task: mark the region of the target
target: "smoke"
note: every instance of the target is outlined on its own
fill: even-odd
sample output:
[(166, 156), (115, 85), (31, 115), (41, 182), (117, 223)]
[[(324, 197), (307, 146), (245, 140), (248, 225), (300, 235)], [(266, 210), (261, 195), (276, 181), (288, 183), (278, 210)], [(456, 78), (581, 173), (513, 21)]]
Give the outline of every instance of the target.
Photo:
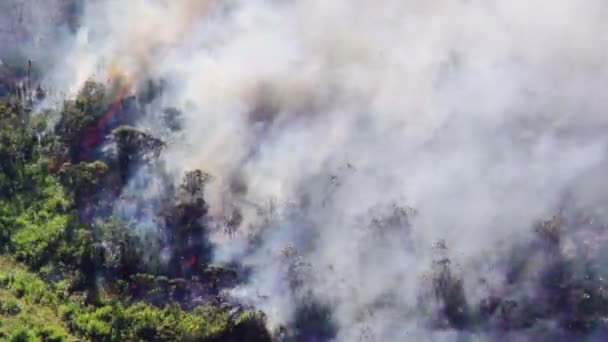
[(137, 0), (129, 1), (99, 0), (86, 3), (79, 29), (64, 48), (65, 58), (48, 76), (48, 82), (69, 93), (78, 89), (87, 78), (124, 78), (137, 85), (148, 79), (164, 79), (164, 95), (148, 106), (150, 115), (139, 124), (152, 129), (166, 106), (183, 110), (184, 129), (179, 140), (171, 144), (163, 157), (177, 181), (186, 170), (203, 169), (215, 177), (205, 190), (211, 216), (220, 220), (238, 211), (243, 218), (236, 235), (227, 236), (221, 228), (214, 234), (216, 262), (237, 262), (252, 268), (251, 279), (230, 294), (265, 311), (274, 327), (295, 324), (301, 308), (311, 301), (331, 310), (330, 328), (322, 329), (317, 337), (349, 342), (360, 338), (384, 341), (411, 339), (453, 339), (460, 333), (428, 329), (418, 301), (428, 285), (424, 281), (438, 255), (432, 245), (442, 240), (462, 280), (467, 298), (480, 300), (504, 283), (510, 249), (533, 239), (532, 225), (557, 211), (565, 195), (582, 207), (604, 203), (597, 189), (604, 187), (601, 172), (605, 157), (608, 106), (602, 94), (608, 84), (606, 2), (598, 0), (530, 1), (307, 0), (189, 1)]
[(63, 46), (72, 40), (71, 33), (75, 29), (79, 6), (71, 1), (55, 0), (30, 0), (26, 1), (12, 0), (4, 0), (0, 5), (0, 60), (8, 66), (13, 67), (20, 66), (16, 63), (23, 63), (24, 56), (33, 61), (39, 69), (48, 69), (53, 67), (59, 57), (63, 55)]

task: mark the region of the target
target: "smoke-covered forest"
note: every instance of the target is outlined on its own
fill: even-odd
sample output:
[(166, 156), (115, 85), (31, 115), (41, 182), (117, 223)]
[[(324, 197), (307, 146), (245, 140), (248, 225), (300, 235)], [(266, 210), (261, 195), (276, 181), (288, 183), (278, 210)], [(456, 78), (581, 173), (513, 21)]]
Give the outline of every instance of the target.
[(0, 341), (258, 341), (263, 342), (440, 341), (603, 341), (608, 339), (608, 184), (604, 176), (608, 161), (608, 102), (603, 98), (608, 85), (608, 3), (602, 0), (523, 1), (381, 0), (0, 0)]

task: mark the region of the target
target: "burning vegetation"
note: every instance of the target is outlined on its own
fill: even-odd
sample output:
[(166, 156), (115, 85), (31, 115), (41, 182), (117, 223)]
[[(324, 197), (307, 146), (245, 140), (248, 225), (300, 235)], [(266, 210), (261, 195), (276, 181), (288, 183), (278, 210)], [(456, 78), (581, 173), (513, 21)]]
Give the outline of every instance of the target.
[[(538, 1), (539, 20), (522, 13), (523, 0), (499, 0), (492, 4), (386, 0), (336, 1), (233, 1), (163, 0), (31, 2), (8, 0), (0, 3), (0, 10), (16, 16), (0, 18), (0, 46), (12, 47), (0, 53), (0, 341), (235, 341), (285, 342), (443, 340), (605, 340), (608, 336), (608, 296), (606, 188), (602, 171), (606, 165), (606, 105), (588, 95), (606, 88), (604, 52), (588, 43), (603, 29), (608, 7), (593, 0), (583, 5), (567, 0), (562, 5)], [(564, 46), (561, 25), (537, 25), (541, 18), (573, 24), (567, 38), (577, 47)]]
[[(54, 341), (64, 340), (73, 335), (97, 341), (144, 340), (266, 341), (270, 339), (262, 314), (223, 299), (222, 290), (235, 286), (241, 277), (235, 270), (210, 264), (204, 186), (210, 176), (197, 170), (187, 173), (179, 188), (165, 193), (156, 204), (148, 203), (146, 198), (121, 198), (122, 190), (142, 167), (154, 161), (162, 151), (165, 142), (129, 124), (137, 114), (135, 107), (126, 107), (127, 95), (121, 91), (117, 99), (101, 84), (89, 81), (75, 99), (64, 102), (56, 114), (60, 119), (55, 127), (48, 125), (51, 114), (29, 121), (30, 111), (18, 95), (11, 93), (3, 98), (0, 108), (1, 168), (0, 179), (2, 218), (0, 233), (4, 260), (11, 258), (26, 265), (46, 282), (51, 300), (56, 302), (50, 309), (64, 321), (54, 328)], [(162, 229), (152, 236), (132, 229), (132, 217), (122, 217), (118, 206), (133, 209), (132, 215), (152, 215)], [(4, 337), (14, 339), (23, 334), (47, 341), (45, 328), (32, 320), (25, 325), (26, 330), (0, 331)], [(8, 291), (19, 291), (13, 283), (14, 271), (3, 270), (2, 279), (9, 279), (2, 288)], [(106, 158), (100, 151), (105, 144), (114, 144), (116, 154)], [(2, 315), (17, 315), (12, 310)], [(61, 293), (57, 298), (50, 294)]]
[[(1, 103), (0, 190), (2, 258), (27, 265), (52, 295), (48, 300), (57, 302), (48, 308), (62, 319), (52, 332), (58, 341), (73, 335), (97, 341), (123, 340), (286, 341), (330, 341), (337, 334), (331, 305), (320, 301), (306, 286), (314, 272), (293, 246), (288, 246), (281, 252), (285, 267), (285, 283), (298, 308), (291, 324), (267, 331), (264, 314), (236, 302), (227, 293), (249, 279), (247, 265), (216, 266), (212, 262), (213, 247), (210, 236), (215, 230), (205, 197), (205, 188), (214, 178), (200, 169), (186, 172), (180, 185), (172, 184), (158, 162), (167, 142), (131, 125), (141, 113), (136, 97), (122, 90), (116, 92), (99, 83), (87, 82), (75, 99), (65, 101), (55, 114), (48, 113), (34, 117), (19, 93), (7, 93)], [(506, 264), (504, 283), (487, 291), (492, 295), (473, 301), (467, 297), (462, 270), (451, 260), (449, 247), (440, 240), (433, 249), (436, 257), (425, 280), (428, 292), (420, 293), (419, 312), (426, 312), (430, 329), (509, 334), (519, 333), (564, 338), (606, 335), (608, 312), (607, 274), (603, 268), (602, 244), (606, 237), (606, 225), (590, 216), (565, 211), (531, 228), (536, 237), (528, 244), (517, 246), (497, 262)], [(379, 241), (392, 238), (394, 233), (407, 237), (410, 233), (410, 222), (418, 213), (412, 208), (393, 205), (384, 216), (373, 216), (368, 226), (370, 237)], [(30, 289), (19, 290), (20, 275), (7, 269), (3, 274), (3, 289), (18, 296), (31, 296)], [(124, 196), (124, 189), (134, 185), (133, 180), (158, 183), (159, 193)], [(28, 331), (0, 331), (6, 337), (37, 335), (44, 340), (49, 332), (33, 320), (26, 324)], [(226, 218), (224, 230), (237, 231), (243, 219)], [(173, 123), (180, 114), (168, 108), (166, 114)], [(339, 176), (333, 175), (328, 183), (339, 186)], [(60, 117), (55, 127), (47, 121), (54, 116)], [(18, 315), (8, 307), (1, 315)], [(177, 134), (181, 127), (175, 123), (170, 131)], [(110, 144), (115, 153), (101, 153)], [(153, 223), (151, 227), (141, 227), (148, 220)]]

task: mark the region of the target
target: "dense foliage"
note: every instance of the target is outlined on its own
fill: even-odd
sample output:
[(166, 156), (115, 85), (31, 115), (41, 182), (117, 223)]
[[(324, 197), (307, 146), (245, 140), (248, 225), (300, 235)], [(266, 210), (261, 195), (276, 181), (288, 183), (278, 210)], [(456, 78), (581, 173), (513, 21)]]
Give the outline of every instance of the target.
[[(101, 84), (88, 82), (75, 99), (66, 101), (58, 111), (32, 114), (27, 102), (8, 91), (0, 101), (0, 297), (0, 339), (14, 341), (65, 341), (79, 339), (98, 341), (267, 341), (269, 337), (262, 314), (221, 302), (220, 289), (235, 282), (235, 272), (209, 265), (205, 220), (207, 209), (202, 192), (207, 175), (197, 169), (185, 176), (183, 187), (169, 192), (158, 212), (164, 230), (148, 237), (112, 209), (137, 169), (157, 158), (165, 144), (162, 140), (128, 125), (134, 114), (125, 110), (125, 100), (119, 92), (108, 90)], [(161, 244), (171, 246), (171, 253), (163, 263), (154, 249)], [(100, 153), (101, 146), (110, 142), (116, 146), (116, 155)], [(204, 300), (192, 300), (203, 295)]]

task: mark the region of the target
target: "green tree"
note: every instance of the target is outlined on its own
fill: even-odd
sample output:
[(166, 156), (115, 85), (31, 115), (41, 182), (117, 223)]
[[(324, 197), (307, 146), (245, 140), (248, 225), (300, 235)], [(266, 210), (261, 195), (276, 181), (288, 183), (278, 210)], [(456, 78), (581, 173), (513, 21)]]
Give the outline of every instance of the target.
[(98, 187), (103, 176), (107, 173), (108, 169), (107, 165), (101, 161), (96, 161), (92, 162), (82, 162), (75, 165), (68, 162), (62, 166), (58, 173), (60, 179), (65, 188), (71, 193), (75, 203), (78, 206), (84, 203), (85, 199), (91, 198), (95, 193), (99, 191)]
[(165, 147), (165, 143), (161, 140), (145, 132), (130, 126), (120, 126), (112, 132), (117, 151), (118, 163), (123, 184), (125, 184), (131, 173), (133, 167), (138, 164), (150, 158), (157, 158)]
[(67, 151), (67, 158), (73, 162), (80, 162), (84, 158), (82, 148), (91, 146), (83, 146), (83, 143), (90, 133), (88, 130), (95, 126), (97, 122), (104, 114), (108, 106), (106, 95), (105, 87), (101, 84), (91, 81), (87, 81), (75, 100), (68, 100), (64, 102), (60, 115), (60, 119), (55, 129), (57, 135)]

